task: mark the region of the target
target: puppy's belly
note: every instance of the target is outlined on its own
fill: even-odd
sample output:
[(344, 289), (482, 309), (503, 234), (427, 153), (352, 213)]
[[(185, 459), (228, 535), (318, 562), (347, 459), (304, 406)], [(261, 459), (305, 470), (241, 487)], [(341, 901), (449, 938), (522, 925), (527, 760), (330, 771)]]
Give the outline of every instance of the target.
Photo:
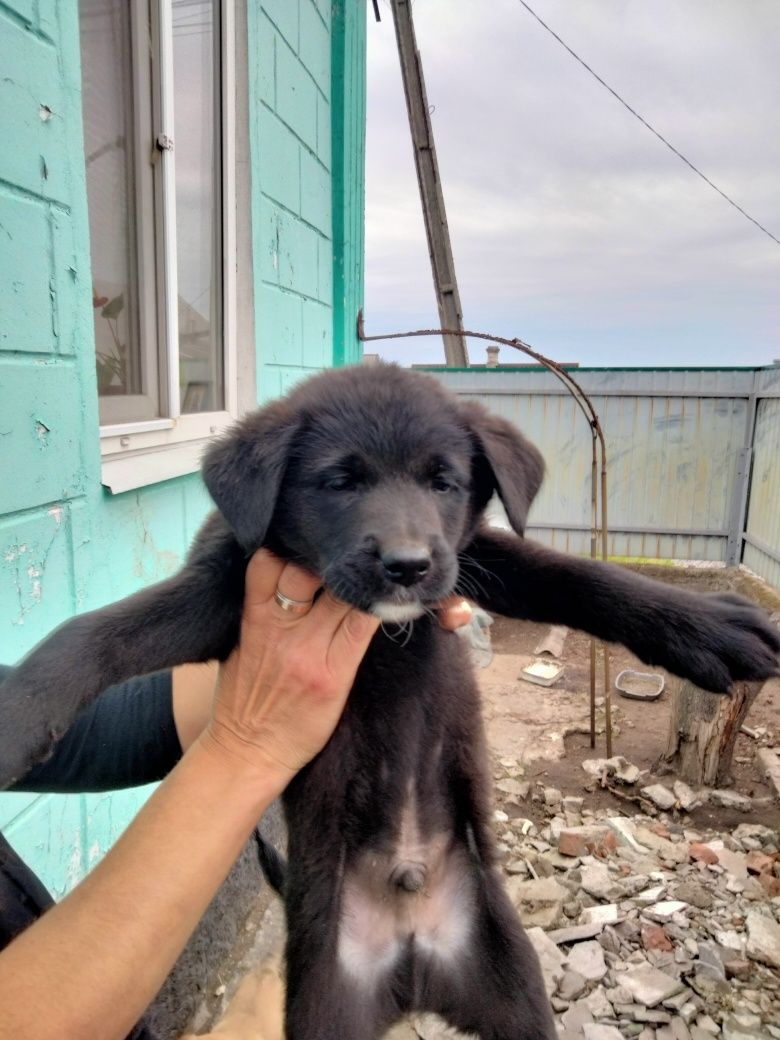
[(456, 961), (467, 945), (473, 927), (476, 885), (468, 854), (458, 846), (443, 847), (445, 842), (434, 840), (417, 849), (416, 862), (425, 866), (425, 880), (419, 891), (407, 891), (392, 880), (398, 875), (399, 861), (396, 855), (366, 853), (346, 874), (343, 884), (338, 939), (338, 960), (350, 977), (372, 989), (405, 956), (435, 959), (444, 964)]

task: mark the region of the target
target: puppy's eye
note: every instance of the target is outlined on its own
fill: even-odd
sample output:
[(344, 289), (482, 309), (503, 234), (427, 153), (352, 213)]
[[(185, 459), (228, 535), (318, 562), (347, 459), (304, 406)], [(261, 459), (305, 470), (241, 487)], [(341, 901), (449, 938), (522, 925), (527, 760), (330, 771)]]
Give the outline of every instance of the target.
[(431, 486), (433, 490), (442, 493), (446, 493), (454, 489), (454, 485), (448, 481), (445, 477), (439, 474), (433, 477), (431, 481)]
[(347, 474), (342, 474), (331, 478), (326, 481), (324, 486), (328, 490), (340, 492), (341, 491), (351, 491), (356, 489), (358, 483), (356, 478)]

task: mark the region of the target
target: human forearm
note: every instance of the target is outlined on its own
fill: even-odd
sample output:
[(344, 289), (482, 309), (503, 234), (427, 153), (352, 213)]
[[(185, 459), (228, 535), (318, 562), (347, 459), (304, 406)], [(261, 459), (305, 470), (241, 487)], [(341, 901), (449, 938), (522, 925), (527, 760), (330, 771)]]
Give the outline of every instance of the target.
[[(220, 670), (213, 712), (208, 726), (156, 792), (117, 845), (74, 892), (21, 935), (0, 957), (0, 1040), (118, 1040), (126, 1034), (159, 987), (261, 814), (292, 778), (325, 745), (339, 719), (359, 664), (379, 623), (324, 594), (314, 603), (319, 580), (260, 551), (247, 566), (246, 593), (239, 646)], [(290, 614), (284, 603), (304, 608)]]
[(0, 1038), (12, 1040), (109, 1040), (124, 1037), (156, 993), (186, 941), (267, 806), (279, 794), (288, 777), (232, 760), (208, 742), (197, 742), (150, 800), (118, 843), (78, 888), (27, 932), (23, 933), (0, 957)]

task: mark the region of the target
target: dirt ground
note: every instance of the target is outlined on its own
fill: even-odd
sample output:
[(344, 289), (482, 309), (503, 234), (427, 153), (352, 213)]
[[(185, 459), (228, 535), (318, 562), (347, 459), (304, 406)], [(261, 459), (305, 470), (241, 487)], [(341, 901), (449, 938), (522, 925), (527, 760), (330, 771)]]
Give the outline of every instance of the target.
[[(598, 711), (597, 724), (601, 730), (592, 749), (589, 736), (590, 638), (569, 630), (563, 650), (564, 675), (550, 688), (538, 687), (517, 678), (521, 667), (533, 658), (533, 650), (550, 627), (496, 617), (490, 629), (494, 658), (490, 668), (480, 671), (489, 744), (497, 762), (497, 774), (504, 775), (500, 763), (522, 762), (524, 778), (558, 788), (566, 795), (585, 795), (587, 808), (611, 807), (631, 808), (606, 790), (586, 791), (587, 777), (580, 764), (585, 759), (606, 757), (602, 708)], [(613, 751), (651, 774), (640, 785), (673, 779), (663, 768), (653, 772), (666, 745), (672, 695), (676, 678), (664, 672), (666, 682), (663, 694), (655, 703), (629, 700), (612, 690)], [(756, 765), (757, 748), (780, 744), (780, 680), (768, 681), (752, 706), (745, 723), (750, 729), (765, 728), (767, 733), (757, 740), (740, 733), (733, 758), (733, 790), (760, 800), (750, 815), (750, 821), (780, 828), (780, 806), (772, 801), (772, 792)], [(703, 591), (737, 590), (773, 612), (780, 608), (780, 597), (764, 583), (743, 572), (669, 567), (642, 567), (642, 574)], [(686, 816), (694, 826), (728, 829), (746, 820), (742, 813), (707, 805)], [(623, 668), (653, 672), (622, 647), (609, 646), (611, 683)], [(602, 652), (599, 648), (596, 689), (597, 697), (603, 697)], [(528, 802), (528, 814), (533, 817), (533, 804)]]

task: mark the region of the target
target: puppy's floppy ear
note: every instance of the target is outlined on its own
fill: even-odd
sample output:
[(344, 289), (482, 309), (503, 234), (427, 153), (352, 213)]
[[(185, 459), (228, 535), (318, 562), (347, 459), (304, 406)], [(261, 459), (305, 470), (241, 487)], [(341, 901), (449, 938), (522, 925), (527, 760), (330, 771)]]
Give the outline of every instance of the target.
[(250, 553), (262, 545), (272, 518), (293, 439), (300, 425), (300, 417), (284, 399), (271, 404), (241, 421), (205, 453), (202, 470), (204, 481), (215, 503), (245, 550)]
[(473, 476), (476, 500), (479, 508), (483, 508), (495, 490), (499, 493), (512, 527), (517, 533), (523, 534), (529, 508), (539, 489), (544, 475), (544, 464), (541, 454), (511, 423), (492, 414), (475, 402), (461, 403), (461, 411), (472, 434), (476, 447)]

